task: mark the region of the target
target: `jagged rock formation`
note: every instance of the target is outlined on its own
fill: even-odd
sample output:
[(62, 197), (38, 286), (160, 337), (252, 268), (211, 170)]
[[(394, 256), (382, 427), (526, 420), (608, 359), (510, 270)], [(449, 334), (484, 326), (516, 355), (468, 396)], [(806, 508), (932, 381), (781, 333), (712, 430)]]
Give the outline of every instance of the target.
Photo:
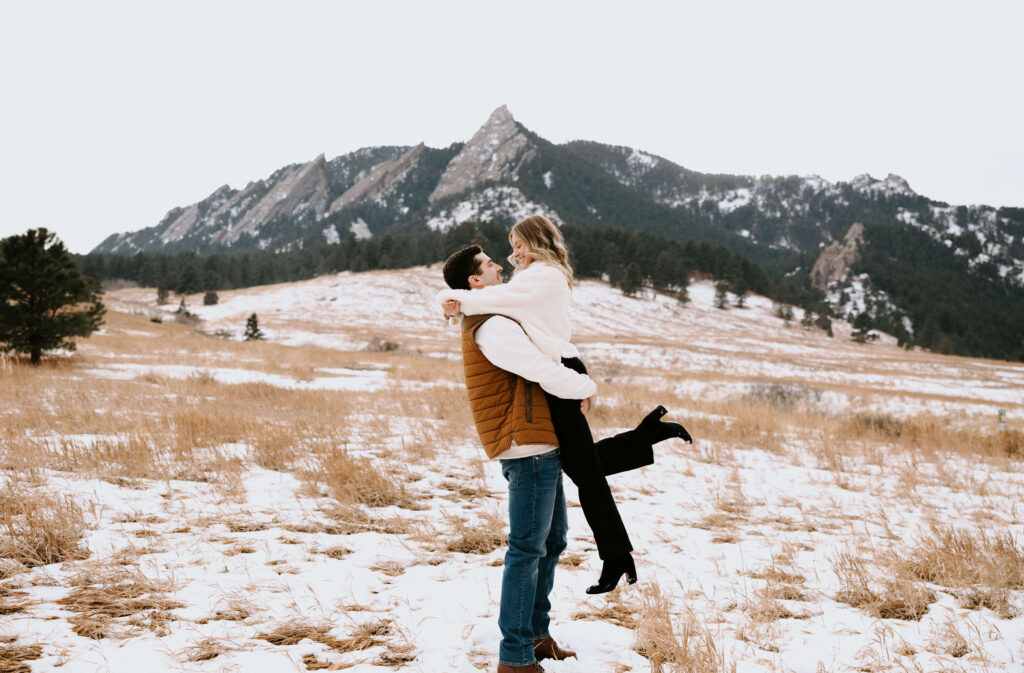
[(503, 105), (492, 113), (490, 117), (448, 165), (437, 186), (428, 198), (432, 204), (442, 198), (463, 192), (482, 182), (493, 181), (518, 180), (518, 169), (535, 155), (535, 151), (529, 147), (529, 140), (516, 123), (507, 107)]
[(848, 277), (850, 269), (860, 258), (859, 246), (863, 244), (864, 228), (862, 223), (854, 223), (847, 232), (842, 241), (834, 241), (823, 250), (817, 259), (811, 271), (811, 280), (813, 287), (822, 291), (827, 291), (831, 283), (843, 281)]
[(281, 217), (301, 217), (311, 212), (316, 218), (325, 212), (328, 201), (328, 193), (325, 156), (321, 154), (311, 162), (286, 170), (251, 208), (247, 209), (244, 215), (234, 223), (216, 234), (210, 241), (215, 244), (229, 245), (235, 242), (243, 235), (258, 236), (262, 225)]
[(347, 190), (330, 205), (329, 212), (334, 214), (349, 205), (366, 201), (373, 201), (394, 192), (396, 187), (415, 166), (423, 153), (425, 145), (421, 142), (397, 159), (392, 161), (384, 161), (376, 165), (357, 182)]
[(235, 247), (258, 247), (284, 249), (312, 236), (313, 224), (328, 215), (330, 204), (334, 202), (373, 166), (394, 162), (398, 157), (411, 151), (405, 147), (364, 148), (327, 162), (322, 154), (310, 162), (283, 167), (267, 178), (251, 182), (243, 190), (235, 190), (224, 184), (204, 200), (183, 208), (173, 208), (157, 226), (135, 232), (112, 235), (100, 244), (94, 251), (129, 254), (140, 252), (171, 252), (184, 249), (202, 251)]
[(889, 173), (884, 180), (879, 180), (874, 178), (870, 175), (865, 173), (854, 177), (850, 182), (853, 187), (860, 190), (876, 192), (884, 194), (917, 196), (916, 192), (911, 189), (907, 181), (903, 178), (897, 175)]

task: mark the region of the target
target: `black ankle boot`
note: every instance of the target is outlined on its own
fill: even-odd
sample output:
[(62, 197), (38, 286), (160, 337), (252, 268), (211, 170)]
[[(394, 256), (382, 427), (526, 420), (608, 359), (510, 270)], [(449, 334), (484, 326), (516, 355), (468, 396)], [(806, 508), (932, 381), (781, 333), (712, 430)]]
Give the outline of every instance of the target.
[(627, 584), (633, 584), (638, 580), (635, 565), (632, 556), (628, 553), (605, 561), (597, 584), (593, 585), (586, 590), (586, 594), (598, 594), (610, 592), (616, 587), (622, 575), (626, 575)]
[(692, 444), (692, 437), (681, 424), (659, 420), (668, 412), (663, 405), (659, 405), (646, 416), (637, 427), (636, 431), (651, 445), (673, 437), (681, 438), (686, 442)]

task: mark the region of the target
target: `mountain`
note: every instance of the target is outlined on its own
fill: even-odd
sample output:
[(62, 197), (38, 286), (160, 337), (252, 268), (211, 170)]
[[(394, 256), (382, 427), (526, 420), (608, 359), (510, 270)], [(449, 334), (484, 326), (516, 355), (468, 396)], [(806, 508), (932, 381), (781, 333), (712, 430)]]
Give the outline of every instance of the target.
[[(799, 296), (820, 296), (830, 312), (848, 319), (865, 311), (882, 327), (908, 340), (930, 320), (942, 326), (934, 333), (951, 339), (955, 349), (971, 341), (956, 320), (942, 319), (941, 297), (906, 291), (913, 279), (939, 269), (963, 288), (981, 283), (1005, 308), (1024, 296), (1024, 209), (952, 205), (920, 195), (899, 175), (878, 179), (866, 174), (834, 183), (815, 176), (752, 176), (699, 173), (642, 150), (581, 140), (555, 145), (516, 122), (506, 106), (500, 106), (468, 141), (440, 149), (420, 145), (364, 148), (328, 161), (322, 155), (307, 163), (287, 166), (239, 191), (224, 185), (200, 202), (171, 210), (160, 223), (145, 230), (109, 236), (93, 252), (125, 254), (253, 250), (284, 251), (360, 238), (447, 230), (467, 222), (510, 224), (528, 214), (543, 213), (559, 224), (644, 231), (678, 240), (708, 241), (755, 261), (781, 282), (806, 288)], [(991, 323), (1001, 307), (992, 304), (974, 319)], [(971, 352), (1005, 354), (1016, 337), (1008, 337), (997, 350)], [(904, 269), (899, 273), (881, 272), (886, 264)], [(899, 253), (885, 248), (898, 242)]]

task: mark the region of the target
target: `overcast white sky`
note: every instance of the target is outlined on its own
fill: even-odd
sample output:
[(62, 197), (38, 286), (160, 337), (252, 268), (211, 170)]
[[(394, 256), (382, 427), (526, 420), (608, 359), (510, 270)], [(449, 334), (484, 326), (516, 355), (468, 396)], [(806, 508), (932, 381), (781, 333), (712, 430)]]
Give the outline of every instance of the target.
[(111, 233), (154, 226), (171, 207), (196, 202), (224, 183), (238, 188), (286, 164), (342, 154), (366, 145), (425, 143), (436, 148), (468, 139), (495, 107), (504, 104), (530, 129), (555, 143), (579, 138), (638, 147), (697, 171), (748, 174), (818, 174), (834, 182), (861, 173), (902, 175), (919, 194), (954, 203), (1024, 206), (1024, 50), (1020, 46), (1024, 2), (991, 1), (725, 2), (503, 2), (285, 1), (63, 2), (0, 0), (0, 237), (42, 226), (55, 231), (74, 252), (86, 252)]

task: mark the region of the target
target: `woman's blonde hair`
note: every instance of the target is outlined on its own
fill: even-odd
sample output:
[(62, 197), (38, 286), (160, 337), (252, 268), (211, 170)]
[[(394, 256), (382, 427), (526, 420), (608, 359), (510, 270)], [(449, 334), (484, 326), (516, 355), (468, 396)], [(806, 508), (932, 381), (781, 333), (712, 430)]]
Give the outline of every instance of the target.
[[(534, 261), (542, 261), (557, 267), (563, 271), (570, 287), (573, 285), (574, 273), (569, 260), (569, 253), (562, 234), (558, 227), (547, 218), (541, 215), (532, 215), (518, 222), (511, 230), (509, 236), (510, 244), (513, 235), (519, 238), (527, 247), (526, 254)], [(507, 259), (513, 265), (515, 273), (521, 270), (520, 263), (510, 255)]]

